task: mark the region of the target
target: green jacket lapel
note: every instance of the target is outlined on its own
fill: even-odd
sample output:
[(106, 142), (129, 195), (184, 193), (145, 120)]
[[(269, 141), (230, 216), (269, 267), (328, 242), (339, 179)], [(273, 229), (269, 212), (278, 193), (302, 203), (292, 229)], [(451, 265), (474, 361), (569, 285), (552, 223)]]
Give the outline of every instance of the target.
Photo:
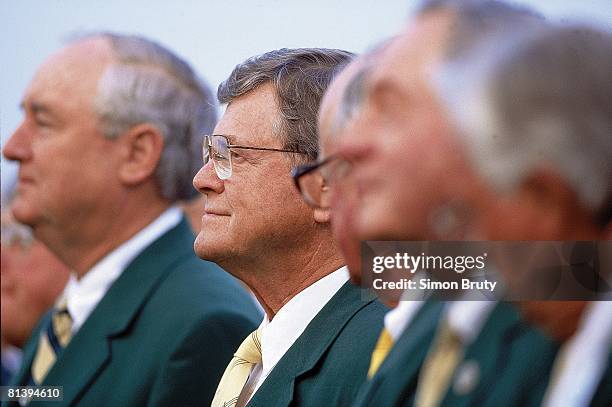
[(557, 349), (556, 345), (526, 323), (515, 308), (509, 303), (499, 302), (492, 311), (482, 329), (475, 341), (467, 348), (462, 361), (457, 368), (446, 395), (443, 401), (444, 405), (495, 405), (501, 403), (508, 405), (516, 405), (539, 404), (554, 356)]
[(349, 281), (339, 290), (310, 323), (303, 333), (281, 359), (249, 402), (247, 406), (273, 406), (289, 405), (293, 398), (295, 382), (302, 375), (313, 369), (352, 317), (361, 309), (371, 303), (373, 299), (364, 301), (361, 296), (361, 289)]
[(445, 303), (435, 300), (428, 300), (405, 330), (383, 362), (378, 371), (370, 381), (365, 384), (358, 398), (358, 406), (389, 406), (402, 405), (414, 396), (419, 370), (426, 356), (437, 326), (443, 307)]
[[(495, 305), (482, 328), (481, 332), (486, 332), (486, 336), (479, 334), (474, 342), (468, 346), (462, 361), (458, 366), (450, 385), (447, 396), (458, 390), (462, 397), (478, 387), (490, 389), (497, 377), (496, 368), (506, 365), (504, 360), (508, 355), (506, 345), (511, 340), (512, 336), (520, 330), (521, 320), (517, 312), (512, 309), (510, 305), (501, 302)], [(470, 371), (464, 375), (470, 376), (467, 385), (462, 389), (455, 380), (464, 372)]]
[(193, 235), (184, 217), (179, 225), (167, 232), (148, 247), (130, 264), (109, 290), (85, 322), (46, 377), (42, 385), (62, 385), (64, 389), (64, 402), (67, 406), (84, 391), (104, 367), (107, 361), (112, 357), (110, 344), (112, 340), (126, 332), (151, 293), (172, 269), (171, 265), (192, 254)]

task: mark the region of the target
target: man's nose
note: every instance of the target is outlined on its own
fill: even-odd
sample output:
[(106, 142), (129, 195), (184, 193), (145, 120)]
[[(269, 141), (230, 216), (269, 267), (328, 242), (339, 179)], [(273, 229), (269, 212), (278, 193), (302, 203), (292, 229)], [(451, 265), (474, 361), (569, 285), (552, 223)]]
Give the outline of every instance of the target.
[(224, 181), (219, 178), (216, 173), (212, 160), (210, 160), (202, 166), (198, 172), (194, 177), (193, 181), (193, 185), (196, 190), (202, 194), (206, 195), (208, 192), (212, 191), (218, 194), (224, 191)]
[(31, 157), (31, 150), (30, 146), (31, 136), (30, 131), (24, 121), (15, 131), (5, 144), (2, 150), (2, 154), (9, 160), (18, 161), (25, 161)]

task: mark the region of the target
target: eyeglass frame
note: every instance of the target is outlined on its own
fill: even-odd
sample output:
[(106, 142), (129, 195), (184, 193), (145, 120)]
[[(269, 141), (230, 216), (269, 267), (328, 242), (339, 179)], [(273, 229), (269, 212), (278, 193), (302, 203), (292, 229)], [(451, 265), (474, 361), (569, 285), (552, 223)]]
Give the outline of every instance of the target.
[[(296, 150), (282, 149), (261, 147), (247, 146), (243, 146), (239, 145), (231, 144), (229, 139), (230, 135), (215, 134), (203, 135), (203, 152), (206, 147), (206, 149), (209, 160), (213, 161), (213, 165), (215, 169), (216, 175), (220, 177), (215, 164), (214, 159), (210, 158), (212, 150), (212, 137), (221, 137), (225, 139), (227, 147), (229, 153), (228, 158), (232, 170), (231, 175), (224, 179), (229, 179), (233, 173), (233, 165), (231, 159), (232, 149), (241, 149), (261, 151), (266, 151), (281, 152), (301, 154), (307, 155), (307, 153), (302, 151)], [(206, 165), (208, 161), (204, 161), (204, 165)]]
[(296, 166), (292, 168), (291, 175), (293, 179), (295, 185), (304, 200), (309, 206), (314, 207), (320, 207), (316, 205), (307, 198), (300, 184), (299, 179), (304, 176), (317, 170), (331, 162), (337, 159), (341, 158), (339, 154), (333, 154), (323, 159), (323, 160), (305, 164)]

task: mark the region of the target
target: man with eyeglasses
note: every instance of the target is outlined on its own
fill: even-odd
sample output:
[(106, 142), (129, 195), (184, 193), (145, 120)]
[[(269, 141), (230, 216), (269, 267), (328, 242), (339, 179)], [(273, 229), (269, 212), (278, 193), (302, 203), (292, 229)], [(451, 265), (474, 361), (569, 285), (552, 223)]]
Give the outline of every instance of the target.
[[(332, 205), (332, 219), (347, 208), (343, 192), (348, 183), (358, 189), (359, 199), (353, 202), (349, 230), (359, 240), (450, 240), (463, 238), (460, 206), (455, 205), (455, 198), (471, 186), (466, 166), (458, 156), (452, 128), (430, 82), (430, 77), (439, 65), (458, 53), (467, 52), (481, 39), (498, 29), (541, 24), (538, 17), (496, 1), (462, 2), (449, 0), (424, 2), (422, 8), (401, 34), (380, 49), (373, 65), (362, 68), (346, 86), (343, 97), (336, 100), (338, 111), (352, 112), (344, 126), (328, 125), (324, 119), (331, 112), (323, 110), (321, 114), (322, 155), (316, 165), (296, 169), (297, 182), (306, 201), (317, 207)], [(358, 405), (373, 406), (463, 404), (520, 405), (541, 398), (544, 380), (556, 348), (549, 341), (519, 318), (518, 313), (507, 304), (497, 305), (493, 302), (459, 301), (447, 304), (432, 300), (424, 302), (404, 301), (385, 317), (385, 328), (380, 339), (395, 344), (361, 394)], [(351, 167), (347, 175), (333, 169)], [(507, 340), (510, 334), (520, 330), (521, 334)]]
[(258, 330), (244, 340), (226, 371), (218, 387), (212, 406), (221, 406), (235, 402), (237, 406), (330, 405), (351, 405), (368, 369), (369, 355), (381, 327), (385, 306), (371, 299), (362, 299), (361, 290), (348, 282), (349, 276), (332, 236), (328, 211), (309, 208), (294, 188), (290, 173), (292, 165), (312, 160), (317, 156), (316, 117), (321, 97), (332, 78), (353, 56), (348, 52), (330, 49), (282, 49), (251, 58), (238, 65), (218, 90), (219, 102), (228, 104), (225, 113), (212, 134), (204, 139), (204, 165), (194, 179), (194, 187), (207, 197), (202, 227), (194, 246), (200, 257), (217, 263), (250, 287), (267, 313)]

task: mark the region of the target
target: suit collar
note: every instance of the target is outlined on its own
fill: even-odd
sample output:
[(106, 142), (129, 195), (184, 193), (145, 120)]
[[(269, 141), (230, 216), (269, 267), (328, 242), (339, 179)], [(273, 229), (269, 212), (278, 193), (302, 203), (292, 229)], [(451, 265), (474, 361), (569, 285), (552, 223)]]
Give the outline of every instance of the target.
[(363, 387), (360, 398), (365, 405), (375, 405), (379, 404), (392, 405), (398, 404), (406, 394), (415, 390), (419, 371), (428, 351), (444, 306), (442, 302), (435, 300), (427, 300), (420, 309), (406, 328), (381, 365), (378, 371), (370, 381)]
[[(508, 351), (511, 347), (511, 342), (517, 337), (529, 329), (513, 306), (507, 303), (499, 302), (495, 306), (479, 331), (473, 343), (466, 348), (462, 363), (458, 365), (446, 396), (449, 397), (453, 390), (453, 386), (460, 385), (468, 372), (474, 376), (472, 388), (492, 388), (499, 375), (497, 371), (501, 366), (507, 366), (509, 362), (504, 359), (509, 356)], [(481, 380), (489, 383), (477, 383)], [(461, 376), (463, 380), (457, 381)]]
[(355, 314), (364, 307), (371, 303), (373, 299), (363, 300), (361, 289), (350, 282), (346, 282), (342, 287), (323, 308), (311, 322), (303, 333), (281, 359), (251, 399), (249, 406), (266, 405), (266, 400), (275, 400), (276, 405), (288, 405), (292, 401), (296, 378), (312, 370), (323, 356), (346, 325)]
[(266, 315), (260, 327), (262, 334), (261, 338), (263, 370), (262, 375), (267, 376), (305, 330), (309, 324), (350, 278), (347, 267), (342, 267), (312, 284), (293, 297), (277, 312), (271, 322)]
[[(43, 385), (62, 385), (64, 389), (64, 403), (69, 404), (83, 392), (108, 362), (111, 356), (110, 342), (127, 331), (152, 292), (172, 269), (173, 264), (188, 256), (192, 256), (193, 233), (184, 217), (181, 222), (150, 245), (132, 262), (112, 286), (77, 333), (44, 380)], [(88, 363), (83, 363), (84, 354)], [(77, 365), (79, 370), (75, 372)]]
[(182, 216), (179, 207), (170, 207), (149, 224), (103, 257), (78, 280), (72, 274), (62, 296), (66, 297), (68, 309), (73, 321), (73, 332), (77, 332), (88, 317), (112, 285), (127, 268), (138, 256), (143, 251), (155, 241), (180, 223)]

